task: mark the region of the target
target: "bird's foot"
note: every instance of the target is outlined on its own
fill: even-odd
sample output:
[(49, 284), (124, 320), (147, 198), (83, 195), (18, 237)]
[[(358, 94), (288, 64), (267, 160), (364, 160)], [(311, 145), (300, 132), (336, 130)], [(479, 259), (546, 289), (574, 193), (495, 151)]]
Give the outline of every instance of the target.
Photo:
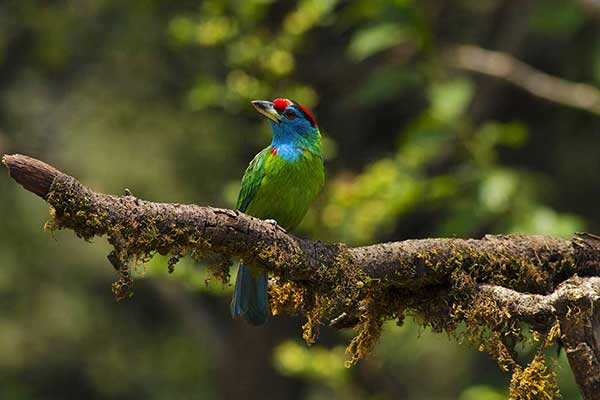
[(275, 219), (267, 219), (264, 221), (277, 228), (278, 228), (284, 232), (287, 233), (287, 231), (282, 227), (281, 227)]

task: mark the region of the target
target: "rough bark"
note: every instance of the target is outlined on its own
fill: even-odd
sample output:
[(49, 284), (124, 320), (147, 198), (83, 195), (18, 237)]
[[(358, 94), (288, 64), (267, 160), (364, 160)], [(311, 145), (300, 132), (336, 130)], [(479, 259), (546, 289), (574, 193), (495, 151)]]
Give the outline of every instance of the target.
[[(120, 284), (114, 293), (126, 293), (132, 283), (126, 266), (131, 258), (147, 258), (155, 252), (172, 255), (171, 267), (184, 255), (202, 256), (220, 265), (225, 276), (229, 258), (235, 257), (267, 269), (273, 274), (280, 289), (271, 294), (275, 309), (299, 311), (318, 322), (327, 317), (338, 327), (359, 326), (359, 339), (349, 348), (359, 356), (372, 346), (384, 319), (402, 319), (406, 309), (418, 314), (434, 329), (450, 330), (453, 323), (468, 320), (455, 317), (471, 303), (483, 299), (491, 300), (509, 321), (527, 322), (538, 332), (546, 332), (559, 322), (562, 340), (577, 381), (586, 399), (600, 399), (600, 316), (598, 312), (600, 293), (600, 239), (594, 235), (584, 234), (568, 240), (543, 236), (487, 236), (482, 239), (421, 239), (351, 248), (341, 244), (328, 244), (295, 237), (281, 228), (234, 210), (143, 201), (129, 194), (118, 196), (96, 193), (73, 178), (38, 160), (22, 155), (7, 155), (2, 157), (11, 177), (25, 188), (41, 197), (51, 205), (54, 227), (72, 229), (83, 239), (106, 235), (115, 249), (108, 258), (120, 274)], [(284, 289), (288, 283), (300, 285), (290, 292)]]

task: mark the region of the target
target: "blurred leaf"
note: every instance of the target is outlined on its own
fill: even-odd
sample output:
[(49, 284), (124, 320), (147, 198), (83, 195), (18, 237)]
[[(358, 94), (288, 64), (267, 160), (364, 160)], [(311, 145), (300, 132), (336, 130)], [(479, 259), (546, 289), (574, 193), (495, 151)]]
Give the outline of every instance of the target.
[(473, 87), (470, 81), (465, 79), (456, 79), (454, 80), (434, 83), (430, 89), (431, 112), (434, 117), (442, 121), (449, 122), (459, 117), (465, 110), (473, 95)]
[(296, 35), (301, 34), (310, 29), (321, 21), (326, 15), (332, 11), (338, 0), (301, 0), (298, 5), (297, 9), (286, 17), (283, 24), (286, 31), (291, 34)]
[(512, 227), (512, 232), (522, 234), (531, 234), (542, 233), (546, 235), (553, 235), (567, 238), (573, 236), (574, 232), (585, 230), (583, 221), (577, 216), (566, 214), (560, 214), (553, 210), (546, 207), (537, 207), (522, 216), (522, 219), (516, 222), (515, 226)]
[(351, 103), (367, 106), (375, 106), (400, 96), (404, 91), (416, 88), (421, 82), (421, 78), (418, 73), (411, 67), (385, 65), (385, 66), (376, 69), (363, 81), (359, 85), (349, 99)]
[(569, 37), (579, 30), (585, 21), (585, 16), (582, 11), (582, 7), (575, 1), (549, 0), (541, 2), (535, 2), (531, 13), (530, 22), (531, 28), (535, 31), (550, 36)]
[(504, 391), (499, 391), (499, 390), (489, 386), (472, 386), (463, 392), (459, 398), (459, 400), (503, 400), (507, 398), (507, 393)]
[(400, 25), (389, 23), (386, 23), (363, 29), (355, 33), (349, 45), (348, 50), (349, 55), (354, 59), (359, 61), (381, 51), (397, 45), (410, 39), (411, 35)]
[(505, 210), (510, 206), (510, 202), (514, 195), (518, 187), (518, 178), (513, 171), (501, 170), (497, 169), (484, 178), (480, 190), (480, 199), (483, 207), (492, 212), (501, 212)]
[(170, 34), (179, 42), (183, 43), (187, 43), (192, 41), (194, 37), (196, 30), (196, 25), (190, 18), (181, 16), (172, 19), (169, 23), (168, 29)]
[(223, 42), (237, 33), (237, 23), (230, 18), (222, 16), (218, 16), (214, 17), (211, 17), (201, 20), (197, 25), (195, 29), (195, 36), (198, 43), (203, 46), (214, 46)]
[(517, 148), (526, 143), (528, 136), (527, 128), (524, 124), (519, 122), (503, 123), (490, 122), (483, 125), (483, 126), (477, 133), (479, 141), (486, 141), (491, 146), (498, 144), (505, 145), (510, 147)]
[(347, 377), (348, 371), (344, 366), (344, 347), (337, 347), (333, 349), (327, 349), (321, 346), (314, 346), (307, 348), (305, 344), (301, 344), (295, 341), (283, 341), (275, 350), (274, 355), (274, 361), (275, 367), (285, 375), (296, 376), (300, 376), (321, 381), (324, 384), (338, 384)]

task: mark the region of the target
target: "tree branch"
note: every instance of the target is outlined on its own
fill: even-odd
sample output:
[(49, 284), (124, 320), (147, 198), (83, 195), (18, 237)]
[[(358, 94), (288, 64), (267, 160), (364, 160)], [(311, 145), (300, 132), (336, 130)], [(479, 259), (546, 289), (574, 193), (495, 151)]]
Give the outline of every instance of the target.
[[(358, 266), (368, 279), (380, 281), (376, 285), (410, 286), (417, 289), (427, 286), (444, 284), (448, 279), (447, 273), (455, 269), (452, 264), (461, 265), (464, 269), (477, 267), (483, 281), (501, 283), (518, 290), (527, 290), (537, 293), (548, 293), (560, 282), (574, 273), (597, 274), (599, 266), (600, 250), (597, 246), (571, 245), (573, 241), (543, 236), (487, 236), (480, 240), (468, 239), (421, 239), (351, 248), (338, 244), (325, 244), (295, 237), (279, 227), (234, 210), (197, 206), (144, 201), (130, 195), (116, 196), (96, 193), (81, 184), (77, 180), (38, 160), (22, 155), (4, 155), (3, 160), (11, 177), (25, 188), (46, 200), (55, 210), (55, 217), (61, 228), (69, 228), (85, 239), (108, 234), (115, 226), (129, 225), (145, 237), (132, 239), (139, 246), (133, 251), (149, 251), (168, 252), (171, 238), (174, 246), (186, 243), (190, 231), (201, 241), (195, 244), (200, 249), (208, 248), (212, 252), (242, 258), (248, 262), (258, 264), (291, 280), (304, 280), (322, 264), (333, 265), (347, 263)], [(531, 276), (511, 283), (524, 264)], [(488, 266), (503, 268), (502, 275), (495, 275)], [(154, 237), (146, 238), (146, 230), (154, 231)], [(264, 249), (270, 246), (276, 250), (270, 252)], [(162, 236), (170, 236), (170, 240), (162, 240)]]
[[(301, 312), (308, 318), (303, 334), (309, 343), (315, 340), (320, 322), (333, 319), (335, 326), (343, 327), (354, 326), (358, 333), (349, 346), (354, 361), (370, 351), (377, 339), (384, 320), (397, 319), (400, 323), (408, 312), (418, 316), (420, 321), (436, 330), (454, 331), (459, 323), (465, 322), (476, 339), (485, 340), (481, 335), (485, 326), (500, 337), (515, 333), (515, 322), (528, 322), (539, 332), (547, 332), (558, 320), (569, 359), (586, 399), (600, 399), (597, 342), (592, 327), (598, 324), (594, 306), (599, 298), (600, 240), (592, 235), (583, 235), (570, 240), (541, 236), (487, 236), (482, 239), (421, 239), (351, 248), (344, 245), (315, 242), (293, 236), (281, 228), (234, 210), (188, 205), (147, 202), (131, 195), (117, 196), (96, 193), (73, 178), (38, 160), (22, 155), (6, 155), (2, 158), (11, 177), (25, 188), (46, 200), (52, 206), (50, 228), (68, 228), (84, 239), (106, 235), (114, 249), (108, 257), (120, 276), (113, 289), (118, 299), (129, 296), (133, 282), (129, 268), (131, 259), (146, 260), (155, 253), (171, 254), (170, 269), (184, 254), (206, 260), (214, 274), (227, 280), (230, 257), (241, 258), (247, 263), (267, 269), (272, 273), (271, 302), (274, 312)], [(503, 343), (489, 351), (500, 363)], [(575, 275), (593, 277), (584, 279)]]
[(596, 114), (600, 114), (600, 90), (591, 85), (580, 83), (576, 83), (555, 77), (540, 71), (505, 53), (487, 50), (476, 46), (468, 45), (458, 45), (446, 52), (446, 59), (451, 66), (462, 69), (503, 79), (519, 87), (536, 96), (558, 104), (581, 109)]
[(490, 285), (482, 285), (480, 296), (488, 296), (497, 301), (499, 306), (510, 313), (512, 317), (545, 330), (558, 320), (561, 333), (561, 341), (564, 347), (576, 380), (582, 390), (585, 399), (600, 399), (600, 277), (583, 278), (575, 276), (560, 284), (555, 291), (547, 296), (521, 293), (502, 287)]

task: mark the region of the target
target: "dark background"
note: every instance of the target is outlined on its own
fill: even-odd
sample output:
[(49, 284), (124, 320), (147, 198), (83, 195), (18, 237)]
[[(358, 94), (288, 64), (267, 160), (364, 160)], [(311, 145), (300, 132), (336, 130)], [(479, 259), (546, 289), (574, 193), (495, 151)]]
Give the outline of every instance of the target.
[[(101, 192), (122, 193), (125, 187), (143, 199), (233, 207), (245, 165), (270, 139), (268, 124), (249, 106), (252, 99), (292, 98), (313, 109), (324, 135), (328, 184), (296, 234), (354, 245), (432, 236), (478, 237), (486, 233), (529, 233), (568, 236), (579, 230), (600, 231), (600, 113), (543, 99), (514, 84), (456, 67), (449, 50), (464, 43), (505, 53), (561, 80), (584, 83), (597, 97), (600, 84), (600, 3), (594, 0), (335, 1), (201, 0), (82, 0), (62, 1), (6, 0), (0, 3), (0, 153), (24, 153), (47, 161)], [(266, 399), (506, 399), (509, 376), (476, 349), (408, 322), (400, 329), (390, 322), (374, 354), (354, 368), (344, 369), (344, 348), (352, 334), (324, 329), (320, 342), (308, 350), (301, 340), (300, 318), (276, 317), (261, 329), (230, 319), (228, 307), (232, 287), (214, 283), (205, 286), (206, 270), (186, 259), (168, 276), (165, 259), (157, 256), (147, 265), (139, 265), (135, 297), (116, 304), (109, 288), (116, 275), (105, 257), (110, 249), (103, 238), (87, 245), (69, 232), (45, 233), (42, 225), (48, 217), (46, 204), (5, 177), (0, 180), (0, 399)], [(560, 355), (557, 377), (565, 399), (578, 397), (565, 357)], [(539, 86), (535, 73), (523, 76), (525, 83)], [(551, 95), (579, 95), (570, 90), (550, 90)], [(522, 362), (531, 358), (530, 349), (523, 348)]]

